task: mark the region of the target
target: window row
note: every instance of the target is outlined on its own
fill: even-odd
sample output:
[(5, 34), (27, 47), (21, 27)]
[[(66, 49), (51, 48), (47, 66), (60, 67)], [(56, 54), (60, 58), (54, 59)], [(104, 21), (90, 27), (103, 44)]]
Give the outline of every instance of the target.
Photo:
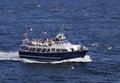
[(65, 41), (56, 41), (55, 44), (63, 44), (68, 43), (67, 40)]
[(44, 49), (38, 48), (27, 48), (27, 47), (24, 49), (21, 50), (25, 50), (31, 52), (37, 52), (50, 53), (56, 53), (63, 52), (67, 52), (67, 50), (65, 49), (52, 49), (54, 48), (50, 49), (48, 49), (42, 48)]

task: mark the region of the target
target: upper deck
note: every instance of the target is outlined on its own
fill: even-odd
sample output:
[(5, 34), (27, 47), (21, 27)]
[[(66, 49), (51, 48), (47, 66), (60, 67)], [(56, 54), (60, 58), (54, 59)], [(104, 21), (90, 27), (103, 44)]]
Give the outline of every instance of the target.
[(50, 41), (53, 43), (49, 43), (48, 39), (49, 40), (48, 38), (46, 41), (42, 42), (38, 42), (38, 39), (37, 41), (29, 40), (25, 40), (27, 39), (23, 40), (22, 41), (22, 42), (20, 50), (25, 51), (32, 52), (47, 53), (57, 53), (66, 52), (81, 51), (85, 50), (86, 48), (82, 46), (78, 45), (74, 45), (69, 42), (66, 40), (54, 40)]

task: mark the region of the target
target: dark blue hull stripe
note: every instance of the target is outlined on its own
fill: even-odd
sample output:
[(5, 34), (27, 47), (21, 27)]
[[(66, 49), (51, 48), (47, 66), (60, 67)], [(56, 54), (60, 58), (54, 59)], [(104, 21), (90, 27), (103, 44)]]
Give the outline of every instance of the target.
[(49, 59), (61, 59), (61, 57), (50, 57), (38, 56), (32, 56), (24, 55), (20, 55), (20, 57), (27, 57), (32, 58), (36, 58)]
[(78, 51), (74, 52), (62, 53), (39, 53), (29, 52), (19, 51), (19, 54), (20, 58), (25, 58), (34, 59), (39, 60), (37, 59), (44, 60), (62, 60), (74, 58), (83, 57), (86, 55), (87, 51), (81, 51), (83, 52)]

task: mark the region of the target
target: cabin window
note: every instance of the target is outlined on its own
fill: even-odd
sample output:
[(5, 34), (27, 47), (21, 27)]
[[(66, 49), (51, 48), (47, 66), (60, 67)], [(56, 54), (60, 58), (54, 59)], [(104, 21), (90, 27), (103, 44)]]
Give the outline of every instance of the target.
[(55, 41), (55, 44), (57, 44), (57, 41)]
[(32, 48), (30, 48), (29, 51), (32, 51)]
[(31, 52), (33, 52), (37, 49), (35, 48), (30, 48), (29, 51)]
[(50, 49), (48, 49), (47, 52), (50, 52)]
[(51, 52), (55, 52), (55, 49), (52, 49)]
[(57, 42), (60, 44), (61, 44), (61, 42)]
[(36, 48), (33, 48), (32, 51), (35, 52)]
[(42, 49), (41, 53), (42, 52), (46, 52), (46, 49)]
[(24, 50), (28, 50), (28, 47), (24, 46), (22, 46), (21, 49)]
[(68, 43), (67, 39), (66, 41), (65, 39), (64, 43)]
[(57, 40), (55, 43), (55, 44), (59, 44)]
[(60, 49), (56, 49), (56, 52), (60, 52)]
[(58, 42), (55, 43), (60, 44)]
[(62, 52), (67, 52), (67, 50), (65, 49), (61, 49)]
[(38, 47), (37, 52), (40, 52), (42, 50), (39, 48)]

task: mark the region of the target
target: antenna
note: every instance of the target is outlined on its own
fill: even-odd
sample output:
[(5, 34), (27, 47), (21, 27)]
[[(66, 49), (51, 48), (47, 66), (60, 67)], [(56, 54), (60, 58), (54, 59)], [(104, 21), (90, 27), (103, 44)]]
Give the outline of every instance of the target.
[(63, 23), (61, 29), (60, 33), (64, 33), (64, 25)]
[(60, 31), (60, 33), (55, 37), (58, 39), (66, 39), (66, 37), (64, 35), (64, 31), (63, 27), (64, 29), (64, 25), (63, 23)]

